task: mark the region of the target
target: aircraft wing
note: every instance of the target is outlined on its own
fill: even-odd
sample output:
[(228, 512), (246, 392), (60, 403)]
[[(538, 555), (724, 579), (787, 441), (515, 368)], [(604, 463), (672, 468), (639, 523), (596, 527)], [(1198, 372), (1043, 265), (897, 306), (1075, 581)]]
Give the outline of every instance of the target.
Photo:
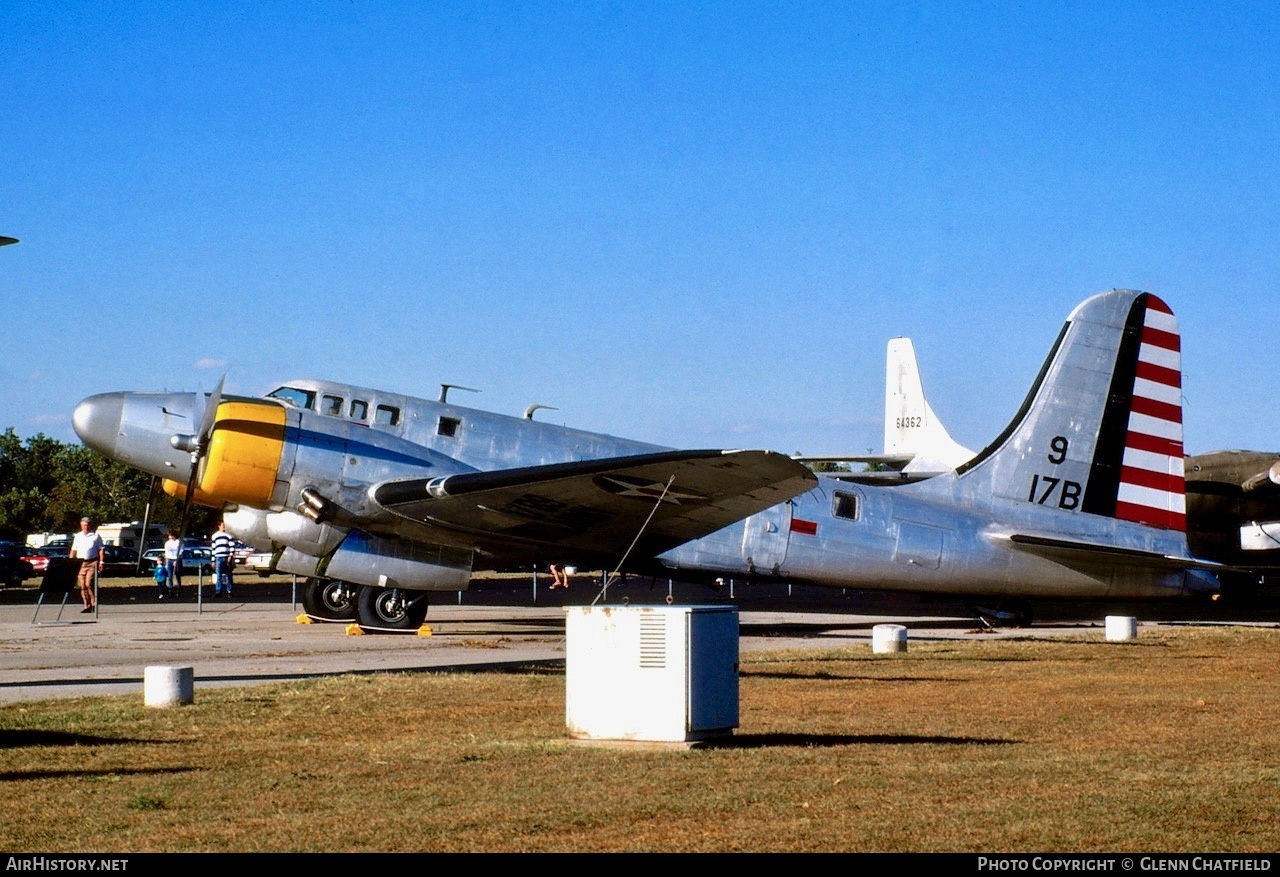
[(430, 527), (437, 538), (501, 557), (523, 556), (620, 559), (630, 550), (637, 558), (650, 557), (707, 534), (806, 491), (818, 483), (813, 473), (787, 456), (767, 451), (698, 450), (666, 452), (419, 479), (383, 482), (370, 491), (375, 502), (391, 513)]

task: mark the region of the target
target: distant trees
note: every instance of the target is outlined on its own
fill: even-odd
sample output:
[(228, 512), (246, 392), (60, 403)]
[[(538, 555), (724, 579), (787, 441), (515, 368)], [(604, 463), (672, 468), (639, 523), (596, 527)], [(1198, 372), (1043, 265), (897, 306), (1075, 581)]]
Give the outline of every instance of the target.
[[(42, 434), (23, 440), (9, 427), (0, 437), (0, 538), (22, 542), (28, 533), (77, 531), (79, 519), (85, 514), (102, 523), (142, 520), (149, 498), (152, 502), (150, 521), (177, 528), (181, 515), (181, 503), (157, 489), (152, 498), (152, 476), (106, 458), (81, 445), (67, 445)], [(196, 505), (191, 512), (187, 532), (207, 534), (218, 512)]]
[(812, 471), (816, 473), (827, 473), (850, 472), (849, 464), (831, 461), (811, 461), (804, 464)]

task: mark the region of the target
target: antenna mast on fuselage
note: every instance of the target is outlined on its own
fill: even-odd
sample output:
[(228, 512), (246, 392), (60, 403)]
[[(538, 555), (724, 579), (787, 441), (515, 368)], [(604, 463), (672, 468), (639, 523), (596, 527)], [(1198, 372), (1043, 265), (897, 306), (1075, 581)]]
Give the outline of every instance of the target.
[(472, 392), (481, 392), (480, 390), (459, 385), (446, 383), (442, 383), (438, 401), (443, 404), (446, 403), (447, 394), (450, 389), (455, 388)]

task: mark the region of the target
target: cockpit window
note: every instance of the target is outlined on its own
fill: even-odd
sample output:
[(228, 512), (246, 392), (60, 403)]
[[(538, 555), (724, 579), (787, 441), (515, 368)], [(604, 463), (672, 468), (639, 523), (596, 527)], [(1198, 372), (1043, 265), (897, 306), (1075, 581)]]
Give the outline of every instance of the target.
[(376, 409), (375, 419), (375, 423), (381, 426), (394, 426), (398, 425), (400, 418), (400, 410), (398, 407), (385, 405), (378, 405)]
[(343, 401), (341, 397), (326, 394), (322, 398), (322, 404), (321, 413), (333, 416), (338, 416), (342, 415)]
[(315, 392), (286, 386), (277, 389), (268, 394), (269, 397), (278, 399), (292, 406), (314, 410), (315, 406)]
[(365, 400), (353, 399), (350, 404), (350, 418), (362, 421), (366, 420), (368, 415), (368, 404)]

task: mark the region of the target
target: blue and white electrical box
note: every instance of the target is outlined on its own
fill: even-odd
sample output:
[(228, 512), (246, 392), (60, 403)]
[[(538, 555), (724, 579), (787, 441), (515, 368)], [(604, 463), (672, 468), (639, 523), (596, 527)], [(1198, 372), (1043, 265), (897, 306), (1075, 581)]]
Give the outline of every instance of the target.
[(566, 609), (566, 725), (570, 738), (583, 739), (672, 742), (696, 742), (730, 734), (739, 724), (739, 626), (736, 606), (585, 606)]

